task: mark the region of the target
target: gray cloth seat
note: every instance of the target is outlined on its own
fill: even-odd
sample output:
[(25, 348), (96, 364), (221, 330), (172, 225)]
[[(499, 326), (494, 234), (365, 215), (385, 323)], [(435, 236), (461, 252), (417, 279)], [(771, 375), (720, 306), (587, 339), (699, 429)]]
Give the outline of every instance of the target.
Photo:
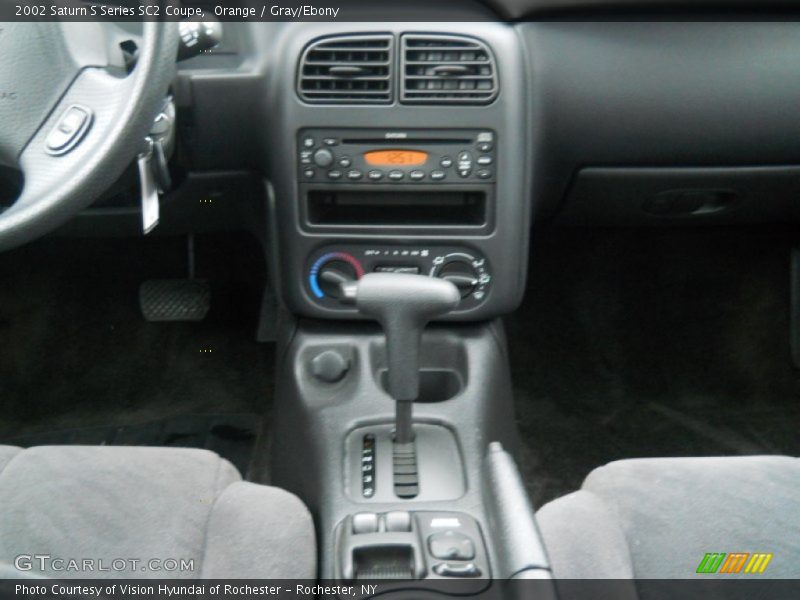
[[(209, 451), (173, 448), (63, 446), (37, 447), (25, 450), (0, 445), (0, 564), (20, 571), (20, 576), (40, 576), (65, 578), (225, 578), (316, 579), (316, 544), (312, 518), (303, 503), (294, 495), (276, 488), (244, 482), (232, 464)], [(71, 570), (70, 560), (78, 561), (79, 570)], [(94, 561), (88, 569), (85, 560)]]
[(618, 461), (595, 470), (585, 480), (580, 490), (547, 504), (538, 511), (537, 519), (555, 577), (569, 579), (635, 578), (640, 579), (661, 579), (709, 577), (695, 573), (706, 553), (768, 553), (773, 555), (761, 578), (800, 578), (800, 459), (780, 456), (752, 456), (754, 457), (642, 459)]

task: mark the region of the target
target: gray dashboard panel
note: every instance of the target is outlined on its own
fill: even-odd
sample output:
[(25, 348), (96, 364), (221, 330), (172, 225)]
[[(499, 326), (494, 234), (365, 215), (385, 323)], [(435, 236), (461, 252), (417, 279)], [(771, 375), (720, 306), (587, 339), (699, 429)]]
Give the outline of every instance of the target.
[[(268, 172), (276, 191), (276, 206), (282, 214), (292, 210), (291, 168), (282, 158), (294, 141), (288, 137), (295, 127), (328, 124), (343, 126), (364, 123), (464, 126), (464, 120), (445, 108), (393, 107), (389, 110), (342, 107), (321, 110), (301, 104), (290, 92), (295, 74), (294, 54), (313, 36), (343, 31), (414, 30), (489, 32), (502, 70), (502, 100), (487, 109), (463, 109), (457, 113), (485, 115), (520, 137), (518, 168), (505, 174), (517, 181), (500, 182), (509, 201), (532, 203), (533, 213), (539, 218), (557, 214), (580, 170), (587, 167), (647, 168), (637, 172), (644, 176), (659, 168), (727, 168), (800, 165), (800, 121), (796, 117), (796, 102), (800, 94), (800, 22), (728, 21), (736, 13), (719, 13), (717, 20), (691, 21), (535, 21), (507, 24), (465, 21), (477, 15), (470, 10), (452, 19), (458, 23), (316, 23), (267, 23), (225, 24), (230, 33), (244, 38), (237, 68), (224, 68), (218, 61), (203, 69), (198, 61), (181, 74), (195, 106), (198, 138), (195, 151), (200, 169), (229, 168), (239, 165)], [(526, 242), (519, 247), (502, 251), (502, 259), (527, 252)], [(280, 256), (284, 269), (298, 257), (291, 251)], [(518, 264), (513, 277), (521, 277), (522, 264)]]
[(800, 23), (754, 22), (542, 22), (517, 25), (529, 59), (528, 102), (535, 152), (530, 164), (536, 174), (533, 193), (541, 215), (555, 212), (577, 170), (583, 166), (668, 167), (708, 167), (800, 164), (800, 121), (795, 116), (800, 90)]

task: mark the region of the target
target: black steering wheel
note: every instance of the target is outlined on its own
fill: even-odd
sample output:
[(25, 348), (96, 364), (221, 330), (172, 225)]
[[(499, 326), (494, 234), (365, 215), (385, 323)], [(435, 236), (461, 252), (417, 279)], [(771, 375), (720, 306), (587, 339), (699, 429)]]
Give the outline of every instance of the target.
[[(22, 191), (12, 204), (0, 213), (0, 251), (10, 249), (37, 238), (52, 230), (89, 205), (118, 178), (144, 146), (144, 141), (161, 107), (174, 75), (179, 36), (176, 23), (151, 21), (142, 23), (142, 34), (136, 41), (139, 55), (131, 72), (109, 60), (109, 23), (45, 22), (0, 23), (0, 119), (0, 165), (22, 173)], [(162, 0), (144, 0), (142, 4), (159, 5)]]

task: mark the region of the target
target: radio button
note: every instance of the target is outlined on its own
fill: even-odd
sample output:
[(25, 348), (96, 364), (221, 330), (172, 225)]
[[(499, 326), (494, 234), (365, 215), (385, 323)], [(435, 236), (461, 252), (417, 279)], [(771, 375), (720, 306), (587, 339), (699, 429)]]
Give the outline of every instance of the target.
[(340, 167), (346, 168), (350, 167), (352, 163), (351, 159), (347, 157), (343, 157), (339, 159), (338, 163)]
[(305, 137), (303, 140), (303, 146), (307, 148), (312, 148), (315, 144), (315, 140), (311, 137)]
[(492, 177), (492, 171), (488, 169), (482, 169), (476, 172), (478, 178), (483, 179), (488, 179)]
[(333, 153), (329, 150), (325, 149), (320, 149), (315, 152), (313, 156), (314, 162), (317, 166), (322, 167), (327, 167), (331, 165), (334, 161), (334, 157)]
[(338, 145), (339, 141), (335, 138), (324, 138), (323, 140), (323, 144), (327, 146), (334, 146)]
[(332, 170), (327, 173), (327, 177), (332, 180), (336, 180), (341, 179), (342, 175), (342, 172), (338, 170)]
[(485, 155), (483, 156), (479, 156), (476, 161), (478, 165), (485, 166), (491, 165), (493, 161), (491, 156)]
[(388, 178), (394, 181), (399, 181), (403, 179), (405, 175), (403, 171), (395, 170), (388, 172)]
[(480, 152), (485, 153), (489, 152), (492, 150), (493, 146), (491, 142), (482, 142), (477, 144), (477, 148)]
[(452, 158), (448, 157), (442, 157), (440, 161), (440, 166), (443, 168), (448, 168), (452, 166), (453, 162)]
[(358, 180), (362, 178), (364, 174), (360, 171), (356, 170), (350, 170), (347, 174), (348, 179), (353, 180)]
[(443, 171), (439, 170), (435, 170), (430, 173), (430, 176), (431, 180), (436, 181), (440, 181), (445, 179), (446, 175), (447, 174)]
[(458, 174), (463, 178), (469, 177), (471, 173), (473, 165), (473, 159), (472, 154), (468, 151), (463, 151), (459, 153), (457, 160), (457, 166)]
[(316, 172), (312, 169), (305, 169), (303, 173), (304, 177), (310, 179), (314, 178)]
[(424, 179), (425, 177), (425, 172), (418, 170), (410, 171), (409, 178), (414, 181), (419, 181)]
[(382, 171), (376, 170), (370, 170), (367, 175), (370, 180), (376, 181), (380, 180), (384, 177), (384, 173)]

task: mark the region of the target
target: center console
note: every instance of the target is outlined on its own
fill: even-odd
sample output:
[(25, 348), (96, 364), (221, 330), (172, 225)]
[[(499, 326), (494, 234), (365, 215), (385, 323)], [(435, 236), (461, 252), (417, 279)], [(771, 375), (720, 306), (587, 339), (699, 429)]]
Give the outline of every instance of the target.
[[(496, 188), (497, 138), (492, 130), (468, 130), (304, 129), (298, 132), (297, 156), (300, 227), (305, 231), (348, 237), (375, 230), (378, 240), (391, 232), (430, 236), (491, 234), (494, 226)], [(330, 310), (348, 310), (338, 299), (338, 284), (345, 280), (353, 281), (370, 272), (392, 272), (422, 274), (449, 280), (459, 287), (463, 300), (458, 312), (471, 312), (485, 302), (490, 294), (492, 275), (487, 259), (480, 251), (465, 245), (378, 243), (325, 245), (312, 252), (304, 265), (307, 278), (306, 294), (316, 306)]]
[(304, 24), (287, 30), (275, 73), (264, 92), (274, 110), (270, 120), (269, 198), (270, 258), (276, 290), (287, 313), (279, 338), (272, 466), (273, 482), (300, 495), (317, 518), (321, 578), (349, 582), (375, 578), (405, 580), (397, 589), (429, 590), (444, 581), (443, 593), (479, 596), (496, 579), (548, 575), (547, 561), (524, 488), (511, 456), (517, 445), (507, 353), (500, 317), (518, 307), (525, 285), (530, 217), (526, 88), (522, 51), (512, 30), (501, 24), (480, 23), (480, 39), (473, 37), (469, 23), (448, 23), (443, 34), (434, 23), (384, 23), (348, 23), (346, 33), (335, 23)]

